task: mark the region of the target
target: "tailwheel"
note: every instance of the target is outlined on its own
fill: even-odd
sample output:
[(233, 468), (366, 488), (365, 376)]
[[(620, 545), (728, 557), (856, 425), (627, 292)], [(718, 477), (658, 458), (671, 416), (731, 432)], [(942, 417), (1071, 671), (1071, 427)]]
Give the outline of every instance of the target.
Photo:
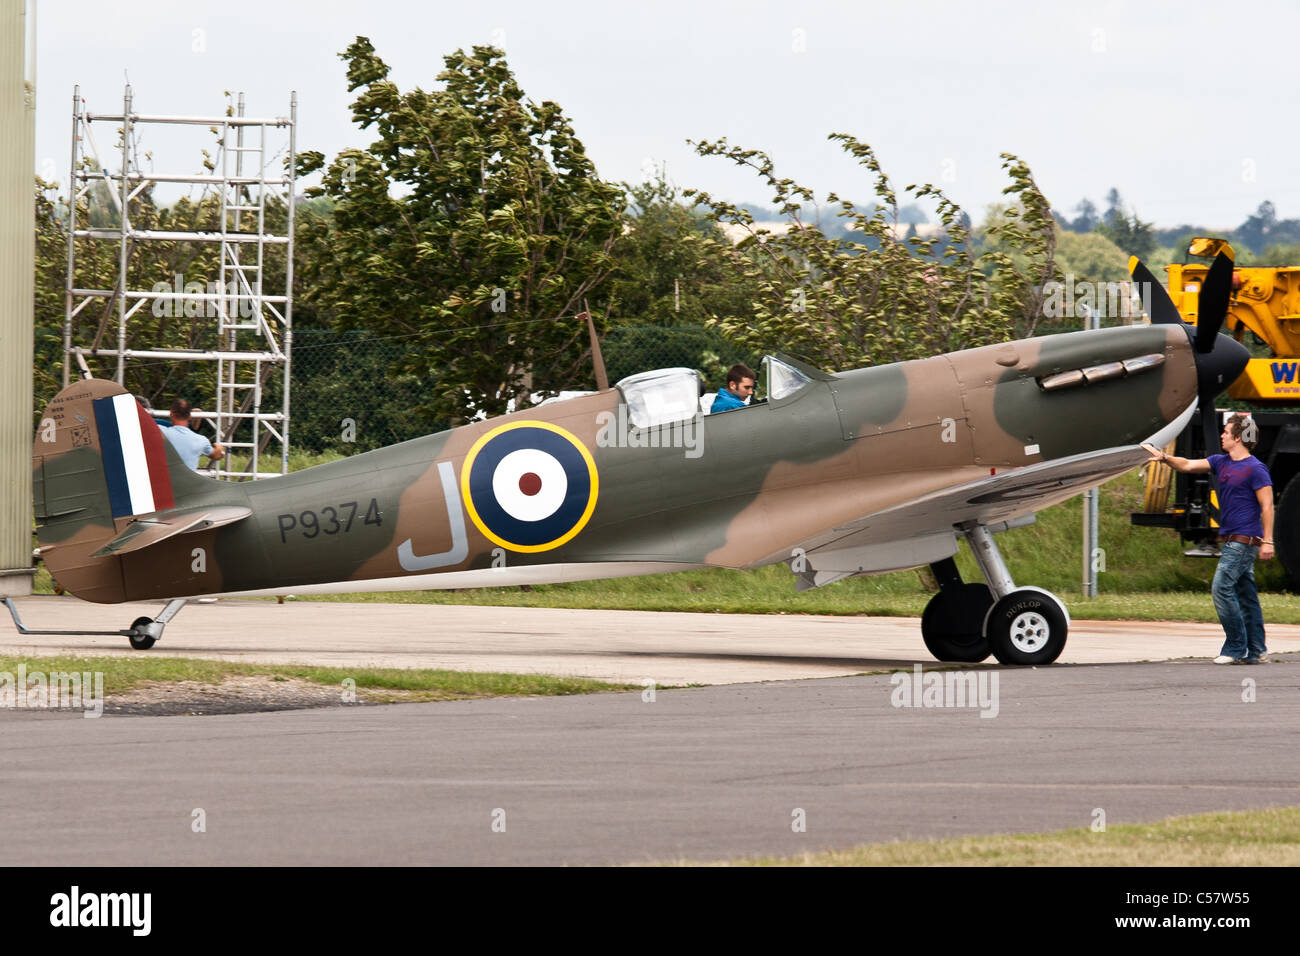
[(983, 661), (990, 655), (990, 644), (982, 632), (983, 622), (994, 600), (986, 585), (975, 583), (965, 583), (958, 586), (946, 588), (931, 598), (922, 614), (921, 625), (923, 640), (930, 653), (939, 661), (970, 663)]
[(1033, 666), (1050, 664), (1058, 658), (1065, 646), (1068, 628), (1068, 619), (1058, 600), (1047, 592), (1035, 589), (1021, 588), (1010, 592), (996, 602), (988, 613), (985, 629), (991, 651), (998, 661), (1005, 665)]
[(155, 645), (157, 638), (146, 631), (147, 626), (154, 623), (153, 619), (146, 617), (139, 617), (132, 623), (131, 632), (128, 636), (132, 648), (139, 650), (147, 650)]

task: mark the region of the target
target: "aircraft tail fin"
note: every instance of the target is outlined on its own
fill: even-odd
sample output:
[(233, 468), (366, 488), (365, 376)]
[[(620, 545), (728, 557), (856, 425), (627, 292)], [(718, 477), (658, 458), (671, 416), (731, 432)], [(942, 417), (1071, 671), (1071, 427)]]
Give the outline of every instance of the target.
[(69, 591), (90, 601), (111, 602), (125, 599), (119, 548), (108, 549), (135, 517), (185, 507), (199, 507), (223, 489), (221, 483), (198, 475), (186, 467), (159, 427), (130, 393), (113, 381), (92, 379), (74, 383), (54, 397), (38, 425), (33, 450), (33, 502), (41, 554), (52, 575)]

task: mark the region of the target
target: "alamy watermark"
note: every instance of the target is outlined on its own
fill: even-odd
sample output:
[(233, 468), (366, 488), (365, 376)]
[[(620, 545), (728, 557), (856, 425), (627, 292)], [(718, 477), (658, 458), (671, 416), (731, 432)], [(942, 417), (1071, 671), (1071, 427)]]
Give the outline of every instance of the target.
[(603, 411), (596, 414), (596, 421), (599, 427), (596, 437), (597, 447), (605, 448), (682, 448), (686, 459), (698, 459), (703, 453), (703, 433), (701, 427), (702, 416), (697, 414), (683, 420), (642, 427), (637, 427), (629, 421), (627, 405), (620, 405), (617, 412)]
[(991, 669), (960, 671), (924, 672), (921, 664), (915, 664), (912, 673), (900, 672), (891, 675), (890, 682), (894, 687), (890, 699), (893, 708), (979, 708), (981, 718), (993, 718), (999, 714), (999, 672)]
[(185, 282), (182, 273), (174, 273), (172, 285), (164, 281), (155, 282), (151, 291), (160, 297), (154, 299), (152, 310), (154, 317), (216, 318), (223, 314), (228, 318), (254, 318), (260, 313), (256, 303), (257, 297), (246, 289), (241, 292), (238, 280), (234, 279), (224, 285), (215, 281), (204, 282), (196, 281)]
[(94, 893), (82, 891), (78, 885), (72, 885), (67, 893), (57, 893), (50, 897), (51, 910), (49, 920), (51, 926), (66, 928), (89, 927), (112, 927), (129, 928), (134, 936), (148, 936), (151, 931), (151, 892)]
[(13, 709), (54, 709), (83, 710), (83, 718), (95, 718), (102, 716), (104, 703), (103, 672), (56, 672), (28, 671), (25, 663), (19, 663), (17, 676), (8, 671), (0, 671), (0, 708)]
[(1150, 292), (1145, 283), (1076, 281), (1074, 274), (1066, 274), (1064, 282), (1050, 280), (1042, 286), (1043, 301), (1042, 310), (1045, 318), (1081, 318), (1092, 316), (1103, 318), (1135, 318), (1149, 311)]

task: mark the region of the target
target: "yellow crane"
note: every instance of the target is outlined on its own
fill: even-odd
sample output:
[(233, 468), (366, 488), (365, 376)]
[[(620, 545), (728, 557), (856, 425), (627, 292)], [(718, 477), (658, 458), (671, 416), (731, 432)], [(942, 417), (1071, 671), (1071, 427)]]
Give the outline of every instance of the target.
[[(1300, 588), (1300, 481), (1292, 481), (1300, 471), (1300, 409), (1300, 393), (1300, 266), (1250, 266), (1234, 268), (1231, 299), (1222, 330), (1251, 349), (1253, 354), (1244, 371), (1227, 389), (1228, 398), (1247, 404), (1259, 439), (1253, 454), (1268, 466), (1274, 482), (1276, 551), (1294, 588)], [(1216, 554), (1217, 502), (1208, 475), (1174, 475), (1166, 465), (1148, 466), (1144, 512), (1130, 516), (1135, 525), (1171, 527), (1187, 542), (1195, 543), (1188, 555)], [(1188, 254), (1207, 261), (1177, 263), (1167, 266), (1169, 296), (1185, 320), (1196, 324), (1200, 291), (1209, 268), (1209, 260), (1222, 251), (1233, 254), (1227, 239), (1197, 236), (1189, 245)], [(1170, 451), (1184, 457), (1202, 458), (1220, 449), (1206, 449), (1202, 424), (1196, 419), (1170, 446)]]

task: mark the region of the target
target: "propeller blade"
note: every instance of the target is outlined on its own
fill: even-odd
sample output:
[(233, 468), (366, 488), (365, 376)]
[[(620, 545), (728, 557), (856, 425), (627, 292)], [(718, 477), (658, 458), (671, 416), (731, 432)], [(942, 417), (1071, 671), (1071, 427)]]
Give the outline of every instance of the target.
[(1203, 433), (1203, 453), (1200, 457), (1207, 458), (1213, 454), (1219, 454), (1222, 450), (1219, 438), (1221, 430), (1214, 394), (1203, 393), (1200, 397), (1199, 408), (1201, 422)]
[(1129, 271), (1134, 281), (1138, 283), (1142, 298), (1148, 309), (1152, 324), (1186, 324), (1163, 286), (1143, 263), (1134, 256), (1129, 259)]
[(1212, 350), (1215, 339), (1223, 325), (1230, 301), (1234, 262), (1231, 257), (1221, 250), (1216, 256), (1203, 282), (1199, 297), (1196, 342), (1196, 351), (1203, 354)]

